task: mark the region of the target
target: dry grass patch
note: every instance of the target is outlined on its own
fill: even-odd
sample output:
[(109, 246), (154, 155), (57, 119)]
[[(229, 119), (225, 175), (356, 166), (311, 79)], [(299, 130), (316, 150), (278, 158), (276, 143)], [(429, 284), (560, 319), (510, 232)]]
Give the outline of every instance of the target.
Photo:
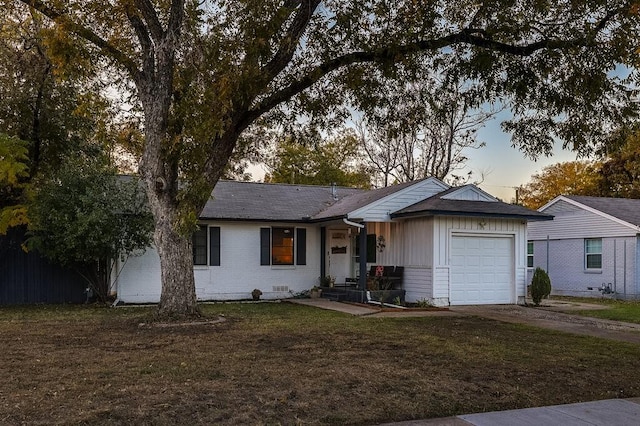
[(0, 423), (5, 424), (209, 424), (366, 424), (618, 397), (640, 396), (639, 346), (551, 332), (475, 318), (440, 318), (364, 319), (292, 304), (205, 304), (202, 309), (212, 317), (224, 314), (226, 322), (179, 327), (139, 327), (151, 310), (136, 308), (110, 309), (71, 307), (0, 308), (0, 332), (3, 337), (3, 384), (0, 388)]

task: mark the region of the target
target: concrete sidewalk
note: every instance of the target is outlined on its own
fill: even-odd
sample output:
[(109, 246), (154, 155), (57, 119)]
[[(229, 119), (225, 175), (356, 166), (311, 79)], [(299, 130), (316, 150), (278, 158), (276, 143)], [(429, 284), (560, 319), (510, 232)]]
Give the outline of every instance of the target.
[(465, 426), (471, 425), (480, 426), (591, 426), (595, 425), (610, 426), (640, 425), (640, 397), (631, 399), (614, 399), (554, 406), (462, 415), (448, 418), (421, 420), (385, 424), (389, 426)]

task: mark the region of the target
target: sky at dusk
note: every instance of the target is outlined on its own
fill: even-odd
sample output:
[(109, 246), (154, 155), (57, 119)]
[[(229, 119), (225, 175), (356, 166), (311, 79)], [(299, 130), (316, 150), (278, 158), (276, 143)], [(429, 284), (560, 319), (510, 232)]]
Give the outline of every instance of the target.
[(510, 202), (515, 196), (515, 187), (525, 184), (530, 181), (532, 175), (541, 171), (544, 167), (555, 163), (576, 160), (576, 153), (562, 149), (562, 144), (558, 142), (554, 148), (553, 156), (549, 157), (542, 156), (535, 161), (528, 158), (517, 148), (511, 147), (510, 134), (502, 132), (500, 125), (501, 121), (509, 118), (509, 112), (503, 112), (478, 132), (478, 140), (486, 142), (486, 146), (479, 149), (467, 151), (467, 156), (469, 157), (468, 168), (474, 172), (474, 176), (479, 177), (484, 173), (484, 181), (478, 185), (482, 189), (506, 202)]

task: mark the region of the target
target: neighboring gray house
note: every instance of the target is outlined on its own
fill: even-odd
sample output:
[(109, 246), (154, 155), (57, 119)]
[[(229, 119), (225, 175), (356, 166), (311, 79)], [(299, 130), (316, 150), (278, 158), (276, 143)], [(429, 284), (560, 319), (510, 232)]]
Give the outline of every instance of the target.
[(534, 267), (540, 267), (548, 271), (552, 285), (552, 294), (580, 296), (601, 296), (603, 285), (606, 292), (615, 292), (618, 297), (637, 298), (640, 294), (640, 276), (638, 272), (640, 264), (640, 199), (631, 199), (578, 196), (558, 196), (538, 210), (555, 217), (553, 221), (531, 223), (528, 229), (528, 282), (530, 282)]
[[(200, 229), (194, 236), (194, 271), (197, 297), (201, 300), (228, 300), (249, 298), (253, 289), (260, 289), (266, 299), (284, 298), (317, 285), (320, 276), (331, 275), (339, 285), (355, 279), (362, 290), (365, 285), (367, 272), (372, 265), (403, 266), (402, 286), (408, 301), (428, 300), (435, 305), (505, 303), (520, 303), (524, 301), (526, 273), (526, 237), (527, 221), (552, 219), (548, 215), (501, 202), (473, 185), (452, 187), (433, 177), (421, 180), (369, 191), (345, 188), (221, 181), (200, 216)], [(151, 248), (143, 256), (130, 258), (125, 265), (119, 265), (116, 284), (118, 298), (124, 302), (158, 302), (160, 295), (160, 271), (158, 253)]]

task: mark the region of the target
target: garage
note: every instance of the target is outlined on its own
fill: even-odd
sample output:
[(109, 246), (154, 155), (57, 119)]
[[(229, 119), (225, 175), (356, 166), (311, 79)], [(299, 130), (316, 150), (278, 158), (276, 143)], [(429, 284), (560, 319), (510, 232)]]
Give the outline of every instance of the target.
[(515, 303), (514, 280), (514, 236), (454, 235), (451, 240), (450, 305), (505, 304)]

